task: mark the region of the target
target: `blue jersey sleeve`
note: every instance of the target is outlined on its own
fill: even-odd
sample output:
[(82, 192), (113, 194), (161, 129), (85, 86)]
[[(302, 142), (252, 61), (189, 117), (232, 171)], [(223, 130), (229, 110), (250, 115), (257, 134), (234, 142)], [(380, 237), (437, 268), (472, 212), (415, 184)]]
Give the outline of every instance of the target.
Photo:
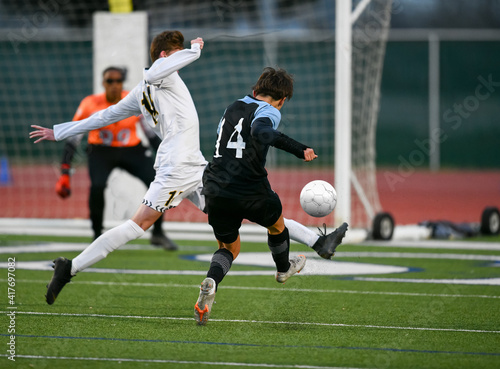
[(256, 110), (254, 118), (252, 122), (252, 125), (255, 120), (256, 120), (260, 118), (267, 118), (272, 122), (272, 126), (275, 131), (278, 127), (281, 120), (281, 114), (279, 110), (272, 106), (266, 103), (262, 105)]

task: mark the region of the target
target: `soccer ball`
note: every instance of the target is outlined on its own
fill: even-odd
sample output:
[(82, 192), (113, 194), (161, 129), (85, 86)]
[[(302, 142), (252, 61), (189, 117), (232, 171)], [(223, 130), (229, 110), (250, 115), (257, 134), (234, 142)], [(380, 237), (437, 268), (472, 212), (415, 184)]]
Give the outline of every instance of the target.
[(333, 186), (328, 182), (321, 180), (314, 180), (305, 185), (300, 194), (300, 203), (304, 211), (308, 214), (314, 217), (324, 217), (331, 213), (335, 208), (337, 201), (337, 195)]

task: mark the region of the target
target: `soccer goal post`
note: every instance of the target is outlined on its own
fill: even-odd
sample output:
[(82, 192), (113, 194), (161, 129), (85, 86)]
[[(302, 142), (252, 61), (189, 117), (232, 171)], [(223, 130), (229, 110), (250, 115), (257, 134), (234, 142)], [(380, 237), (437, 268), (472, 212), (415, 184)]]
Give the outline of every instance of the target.
[[(147, 12), (143, 11), (116, 12), (98, 11), (93, 14), (93, 91), (96, 95), (104, 91), (102, 84), (102, 74), (105, 69), (111, 66), (122, 68), (126, 71), (126, 77), (123, 88), (128, 91), (132, 90), (143, 77), (142, 72), (144, 68), (149, 66), (149, 59), (148, 55), (149, 47), (148, 20)], [(104, 217), (105, 223), (116, 220), (126, 219), (132, 217), (141, 201), (147, 188), (139, 179), (129, 174), (126, 170), (115, 168), (110, 175), (105, 192), (105, 210)], [(141, 125), (137, 122), (137, 131), (145, 145), (147, 141), (142, 131)]]
[(389, 213), (382, 213), (377, 187), (375, 157), (376, 129), (379, 107), (381, 77), (391, 14), (392, 0), (344, 0), (336, 2), (335, 74), (335, 185), (338, 195), (338, 202), (335, 214), (335, 225), (345, 222), (370, 229), (374, 238), (391, 238), (394, 222)]

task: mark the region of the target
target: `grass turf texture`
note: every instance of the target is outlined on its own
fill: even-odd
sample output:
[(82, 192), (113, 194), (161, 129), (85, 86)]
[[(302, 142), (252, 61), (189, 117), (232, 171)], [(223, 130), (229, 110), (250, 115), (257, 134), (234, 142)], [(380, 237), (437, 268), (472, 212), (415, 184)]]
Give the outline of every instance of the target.
[[(203, 275), (159, 275), (80, 273), (61, 293), (54, 305), (48, 306), (44, 301), (45, 286), (53, 273), (46, 271), (15, 270), (15, 300), (16, 362), (8, 360), (9, 327), (7, 269), (0, 269), (0, 292), (4, 302), (0, 319), (1, 347), (0, 368), (32, 367), (37, 368), (240, 368), (253, 367), (446, 368), (495, 368), (500, 362), (500, 286), (379, 282), (348, 279), (340, 276), (294, 276), (284, 285), (277, 284), (272, 276), (227, 276), (219, 288), (209, 324), (204, 327), (196, 326), (192, 314)], [(179, 241), (181, 248), (178, 252), (167, 252), (147, 246), (147, 240), (135, 242), (141, 249), (119, 249), (93, 267), (100, 268), (167, 270), (198, 270), (205, 273), (209, 263), (187, 259), (190, 255), (215, 252), (215, 241)], [(372, 276), (387, 278), (433, 279), (500, 278), (498, 261), (414, 258), (380, 257), (340, 257), (335, 260), (413, 267), (415, 272)], [(500, 251), (409, 248), (343, 245), (338, 252), (361, 252), (483, 255), (500, 257)], [(89, 242), (84, 238), (0, 236), (0, 247), (46, 242)], [(1, 254), (1, 262), (15, 256), (16, 262), (54, 259), (62, 255), (72, 259), (78, 252)], [(268, 252), (267, 245), (245, 243), (241, 251)], [(233, 265), (232, 271), (262, 270), (267, 268)], [(293, 244), (292, 251), (310, 251), (304, 246)], [(499, 242), (500, 238), (494, 236), (487, 241)]]

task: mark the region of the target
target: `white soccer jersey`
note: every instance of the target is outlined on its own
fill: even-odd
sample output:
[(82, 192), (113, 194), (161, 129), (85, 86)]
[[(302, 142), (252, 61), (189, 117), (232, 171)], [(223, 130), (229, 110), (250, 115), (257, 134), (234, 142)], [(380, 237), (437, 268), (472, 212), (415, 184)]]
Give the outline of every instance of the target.
[(198, 59), (201, 54), (200, 44), (194, 43), (191, 48), (179, 51), (165, 58), (159, 58), (149, 69), (145, 69), (143, 74), (144, 78), (127, 96), (118, 103), (83, 120), (75, 122), (70, 122), (54, 125), (54, 134), (57, 141), (98, 128), (100, 128), (133, 115), (143, 115), (147, 123), (162, 140), (157, 152), (155, 169), (164, 172), (187, 166), (205, 166), (207, 162), (200, 151), (199, 140), (199, 123), (196, 109), (189, 91), (176, 71)]

